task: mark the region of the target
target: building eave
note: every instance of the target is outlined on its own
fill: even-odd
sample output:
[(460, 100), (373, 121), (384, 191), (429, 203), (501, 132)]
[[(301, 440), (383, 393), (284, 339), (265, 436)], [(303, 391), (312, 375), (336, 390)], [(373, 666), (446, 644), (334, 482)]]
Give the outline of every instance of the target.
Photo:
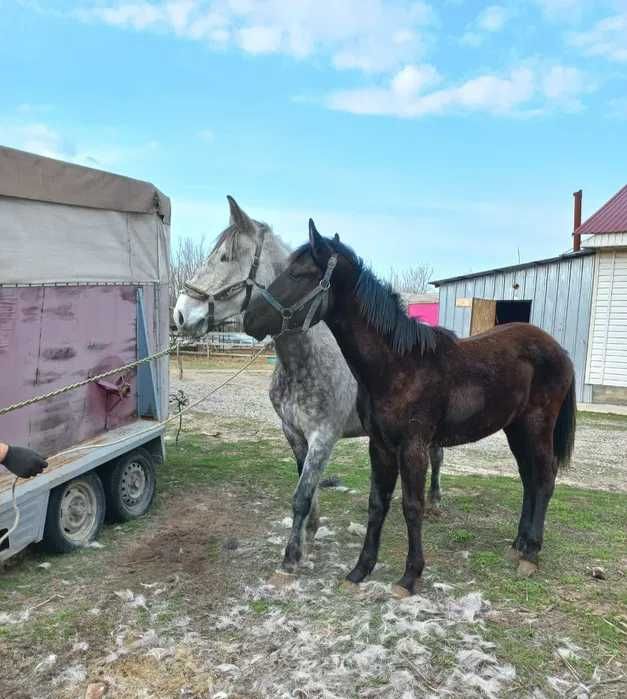
[(442, 279), (430, 281), (429, 283), (436, 287), (446, 284), (493, 274), (510, 272), (550, 264), (556, 262), (595, 254), (596, 250), (590, 248), (574, 253), (570, 253), (550, 258), (523, 263), (516, 265), (502, 267)]

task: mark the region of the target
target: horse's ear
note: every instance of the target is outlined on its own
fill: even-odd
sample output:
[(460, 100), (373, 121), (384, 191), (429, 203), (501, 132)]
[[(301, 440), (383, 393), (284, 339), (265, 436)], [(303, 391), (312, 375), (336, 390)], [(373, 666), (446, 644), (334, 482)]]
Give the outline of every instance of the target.
[(340, 238), (338, 233), (335, 233), (334, 236), (334, 240), (337, 244), (338, 243), (340, 242)]
[(231, 224), (236, 226), (240, 232), (246, 232), (250, 231), (254, 232), (255, 226), (250, 218), (239, 206), (233, 197), (227, 194), (227, 199), (229, 203), (230, 210)]
[(328, 258), (328, 245), (316, 228), (314, 221), (310, 217), (309, 222), (309, 241), (313, 256), (315, 260), (322, 263), (326, 263), (326, 258)]

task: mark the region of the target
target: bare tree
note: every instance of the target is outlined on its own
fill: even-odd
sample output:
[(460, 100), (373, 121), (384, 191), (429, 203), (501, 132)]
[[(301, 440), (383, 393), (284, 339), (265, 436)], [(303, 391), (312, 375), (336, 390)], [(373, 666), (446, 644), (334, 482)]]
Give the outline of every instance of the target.
[(395, 290), (400, 293), (422, 294), (431, 291), (429, 283), (434, 271), (432, 266), (428, 264), (420, 264), (401, 270), (390, 269), (387, 279)]
[(172, 250), (171, 257), (170, 288), (169, 287), (170, 306), (174, 308), (179, 292), (183, 287), (183, 283), (191, 279), (194, 275), (196, 271), (206, 260), (208, 256), (208, 248), (204, 237), (199, 240), (187, 236), (178, 239), (178, 243), (175, 249)]

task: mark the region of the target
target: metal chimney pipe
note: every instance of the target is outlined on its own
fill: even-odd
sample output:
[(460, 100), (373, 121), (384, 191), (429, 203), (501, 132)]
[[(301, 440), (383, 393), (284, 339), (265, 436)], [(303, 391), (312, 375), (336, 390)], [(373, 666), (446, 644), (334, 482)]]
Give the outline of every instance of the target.
[(574, 201), (574, 224), (573, 251), (576, 252), (581, 249), (581, 235), (575, 232), (581, 226), (582, 218), (582, 190), (579, 190), (573, 193)]

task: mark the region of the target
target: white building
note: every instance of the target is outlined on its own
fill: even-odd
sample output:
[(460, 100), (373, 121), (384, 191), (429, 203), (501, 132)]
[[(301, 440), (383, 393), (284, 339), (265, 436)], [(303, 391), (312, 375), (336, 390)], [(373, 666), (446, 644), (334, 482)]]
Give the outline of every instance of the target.
[[(627, 405), (627, 186), (625, 186), (590, 218), (574, 228), (574, 252), (557, 257), (435, 281), (434, 285), (439, 288), (439, 323), (463, 337), (476, 334), (499, 324), (516, 321), (529, 322), (543, 328), (567, 349), (575, 365), (577, 397), (580, 403), (606, 403)], [(580, 221), (581, 192), (576, 194), (575, 220)]]

